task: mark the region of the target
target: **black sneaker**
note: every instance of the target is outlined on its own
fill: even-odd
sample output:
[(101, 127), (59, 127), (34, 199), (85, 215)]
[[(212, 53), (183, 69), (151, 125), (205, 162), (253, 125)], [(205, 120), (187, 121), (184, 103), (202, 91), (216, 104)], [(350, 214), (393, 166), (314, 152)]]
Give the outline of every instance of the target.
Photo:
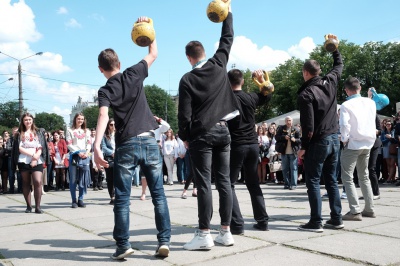
[(75, 200), (72, 204), (71, 208), (77, 208), (78, 206)]
[(327, 223), (324, 224), (324, 228), (331, 229), (343, 229), (344, 227), (344, 225), (342, 221), (334, 221), (331, 219), (325, 222)]
[(261, 231), (268, 231), (268, 223), (264, 222), (258, 222), (258, 223), (253, 225), (253, 229), (254, 228)]
[(323, 231), (323, 228), (321, 224), (315, 224), (308, 222), (308, 223), (301, 225), (298, 228), (298, 230), (305, 231), (320, 233), (324, 232)]
[(85, 208), (86, 206), (83, 201), (84, 200), (78, 200), (78, 207)]
[(236, 227), (230, 227), (230, 230), (231, 234), (236, 235), (242, 235), (244, 234), (244, 230), (243, 227), (238, 228)]
[(117, 248), (116, 252), (113, 254), (112, 254), (111, 258), (115, 260), (122, 260), (126, 258), (128, 256), (134, 253), (134, 250), (131, 248), (122, 250)]
[(169, 251), (169, 246), (165, 244), (159, 244), (155, 253), (155, 256), (158, 257), (168, 257), (169, 255), (170, 249)]

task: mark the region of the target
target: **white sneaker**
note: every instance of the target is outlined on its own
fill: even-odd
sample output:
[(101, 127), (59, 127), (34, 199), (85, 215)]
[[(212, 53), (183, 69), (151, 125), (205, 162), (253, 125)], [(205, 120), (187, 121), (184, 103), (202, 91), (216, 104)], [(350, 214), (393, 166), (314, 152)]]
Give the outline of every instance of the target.
[(209, 232), (205, 233), (204, 232), (200, 230), (196, 230), (195, 235), (194, 233), (194, 238), (189, 242), (184, 245), (183, 248), (187, 250), (210, 250), (214, 245), (211, 235)]
[(226, 246), (230, 246), (234, 245), (234, 240), (231, 232), (229, 231), (223, 231), (221, 229), (218, 235), (215, 239), (215, 243), (216, 242), (222, 245)]

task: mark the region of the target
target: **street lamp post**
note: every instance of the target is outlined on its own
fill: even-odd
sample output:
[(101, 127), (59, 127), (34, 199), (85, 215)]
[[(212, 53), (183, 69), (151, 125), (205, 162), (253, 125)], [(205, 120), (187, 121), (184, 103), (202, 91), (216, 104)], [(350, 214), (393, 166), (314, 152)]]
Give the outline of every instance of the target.
[(22, 74), (21, 61), (37, 55), (42, 55), (43, 53), (44, 52), (39, 52), (26, 57), (21, 59), (18, 59), (14, 57), (4, 53), (0, 51), (0, 54), (2, 54), (13, 59), (18, 61), (18, 73), (19, 91), (19, 110), (20, 116), (22, 116), (23, 110), (23, 99), (22, 82)]
[(13, 80), (13, 78), (10, 78), (2, 82), (0, 82), (0, 84), (6, 83), (5, 82)]

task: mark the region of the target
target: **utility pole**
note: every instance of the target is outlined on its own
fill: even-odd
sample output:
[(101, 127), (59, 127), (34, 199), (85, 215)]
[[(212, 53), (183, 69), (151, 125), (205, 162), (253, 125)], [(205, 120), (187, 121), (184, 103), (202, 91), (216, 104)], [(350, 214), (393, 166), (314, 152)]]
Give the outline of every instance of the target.
[(18, 61), (18, 77), (19, 87), (18, 85), (19, 91), (19, 112), (21, 117), (23, 113), (23, 100), (22, 81), (22, 72), (21, 61), (34, 56), (43, 54), (43, 52), (39, 52), (21, 59), (18, 59), (14, 57), (4, 53), (0, 51), (0, 54), (2, 54), (17, 61)]

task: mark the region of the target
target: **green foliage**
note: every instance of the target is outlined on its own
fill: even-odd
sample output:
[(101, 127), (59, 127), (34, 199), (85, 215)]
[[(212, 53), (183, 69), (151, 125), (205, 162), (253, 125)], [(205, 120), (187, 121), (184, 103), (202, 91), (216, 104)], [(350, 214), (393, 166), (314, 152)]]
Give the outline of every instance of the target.
[[(86, 118), (86, 124), (87, 128), (91, 129), (92, 128), (96, 128), (97, 124), (98, 117), (99, 113), (99, 107), (97, 106), (92, 106), (84, 109), (82, 113), (83, 113), (85, 118)], [(108, 114), (110, 118), (113, 118), (113, 112), (111, 108), (109, 108), (109, 110)]]
[(44, 112), (36, 114), (35, 119), (35, 125), (39, 128), (43, 128), (47, 131), (50, 132), (63, 128), (65, 123), (63, 117), (59, 115), (53, 113), (49, 113)]
[(273, 109), (273, 115), (278, 116), (283, 114), (297, 109), (297, 92), (299, 88), (300, 88), (304, 81), (302, 74), (302, 69), (304, 62), (301, 60), (293, 57), (280, 65), (275, 69), (271, 71), (270, 78), (271, 81), (274, 85), (275, 89), (270, 104)]
[(175, 103), (172, 99), (170, 95), (165, 91), (156, 85), (147, 85), (144, 87), (147, 101), (151, 110), (153, 114), (163, 119), (169, 123), (171, 127), (175, 132), (178, 130), (177, 115), (177, 108)]
[[(19, 122), (18, 122), (20, 118), (19, 105), (18, 101), (11, 101), (9, 102), (1, 103), (0, 106), (0, 125), (6, 128), (10, 129), (15, 126), (19, 126)], [(26, 112), (26, 109), (24, 109), (24, 112)]]

